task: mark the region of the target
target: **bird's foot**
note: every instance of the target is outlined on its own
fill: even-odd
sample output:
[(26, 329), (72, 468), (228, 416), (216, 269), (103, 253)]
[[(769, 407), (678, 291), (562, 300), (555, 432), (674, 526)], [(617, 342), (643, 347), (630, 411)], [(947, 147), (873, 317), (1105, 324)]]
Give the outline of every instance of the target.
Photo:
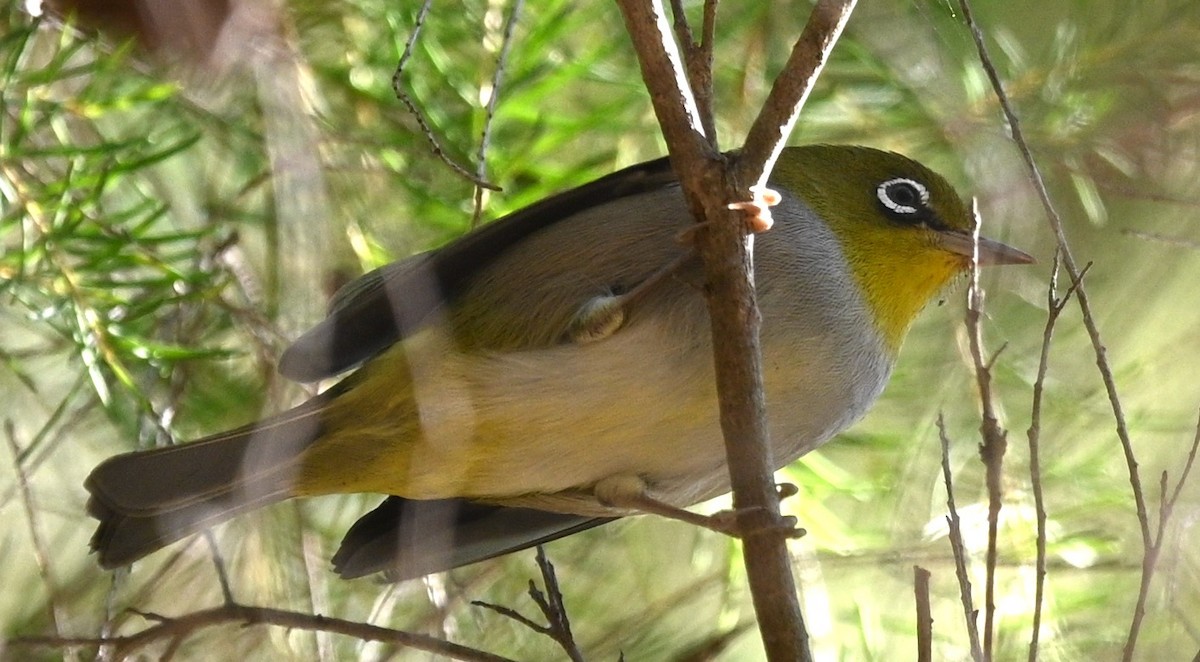
[[(752, 196), (751, 200), (734, 202), (727, 205), (729, 210), (742, 212), (744, 216), (745, 230), (746, 234), (757, 234), (770, 230), (774, 222), (770, 208), (782, 202), (782, 196), (775, 190), (765, 187), (754, 186), (750, 189)], [(677, 234), (676, 241), (682, 245), (689, 246), (695, 246), (697, 233), (709, 226), (712, 221), (704, 221), (690, 226)]]
[[(761, 517), (752, 517), (758, 513), (765, 514), (763, 507), (757, 507), (725, 510), (709, 515), (698, 514), (662, 501), (651, 496), (644, 480), (634, 475), (613, 476), (600, 482), (593, 488), (596, 497), (604, 505), (643, 512), (684, 522), (736, 538), (741, 538), (762, 533), (776, 533), (788, 538), (799, 538), (806, 534), (805, 530), (797, 527), (797, 519), (791, 516), (780, 517), (774, 522), (764, 523), (760, 521)], [(796, 485), (785, 483), (776, 485), (778, 497), (782, 499), (797, 493)]]
[(727, 205), (728, 209), (743, 212), (748, 232), (754, 234), (768, 231), (773, 225), (773, 219), (770, 208), (782, 202), (782, 196), (776, 191), (765, 186), (751, 186), (752, 200), (735, 202)]

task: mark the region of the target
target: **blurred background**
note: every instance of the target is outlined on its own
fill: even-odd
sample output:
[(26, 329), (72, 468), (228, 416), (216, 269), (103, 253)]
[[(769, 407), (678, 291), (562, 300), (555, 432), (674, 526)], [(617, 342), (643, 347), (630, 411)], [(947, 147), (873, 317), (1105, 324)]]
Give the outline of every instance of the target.
[[(133, 633), (148, 622), (128, 609), (174, 615), (221, 604), (211, 549), (202, 538), (179, 544), (118, 574), (102, 572), (88, 554), (83, 479), (96, 462), (118, 452), (196, 438), (280, 410), (305, 394), (275, 376), (274, 361), (288, 340), (321, 316), (329, 294), (359, 272), (441, 244), (492, 217), (665, 151), (618, 12), (611, 3), (480, 1), (431, 5), (414, 40), (422, 5), (414, 1), (169, 3), (7, 3), (0, 13), (0, 395), (5, 441), (0, 460), (0, 625), (4, 636)], [(1075, 0), (1055, 2), (980, 3), (975, 9), (1081, 264), (1133, 439), (1154, 530), (1163, 471), (1174, 489), (1196, 429), (1200, 360), (1200, 4), (1190, 0)], [(977, 607), (983, 604), (986, 498), (978, 452), (979, 407), (963, 326), (965, 287), (959, 284), (921, 316), (883, 399), (863, 423), (782, 473), (802, 490), (783, 505), (809, 533), (791, 545), (815, 652), (827, 660), (916, 659), (913, 564), (932, 571), (935, 660), (970, 658), (946, 526), (936, 416), (944, 414)], [(1000, 354), (993, 369), (1002, 424), (1009, 430), (997, 582), (996, 660), (1026, 659), (1034, 604), (1035, 515), (1026, 434), (1045, 322), (1054, 241), (954, 2), (880, 0), (860, 5), (810, 101), (791, 142), (852, 142), (900, 151), (931, 165), (981, 201), (985, 233), (1036, 254), (1038, 266), (988, 271), (985, 343)], [(1143, 545), (1116, 425), (1077, 306), (1071, 302), (1055, 330), (1040, 429), (1041, 470), (1047, 514), (1048, 573), (1039, 657), (1046, 660), (1115, 659), (1126, 641), (1141, 578)], [(327, 561), (345, 528), (379, 498), (351, 495), (284, 504), (240, 518), (214, 532), (238, 601), (425, 632), (520, 660), (559, 659), (551, 641), (470, 602), (479, 599), (535, 614), (525, 591), (537, 572), (531, 551), (401, 585), (335, 579)], [(639, 516), (548, 545), (580, 645), (594, 660), (755, 660), (761, 656), (736, 542), (674, 522)], [(717, 114), (723, 148), (738, 144), (809, 14), (809, 3), (777, 1), (721, 4), (716, 45)], [(1192, 480), (1168, 523), (1135, 659), (1191, 659), (1200, 645), (1199, 487)], [(181, 644), (175, 659), (429, 659), (428, 655), (338, 637), (277, 629), (227, 627), (203, 631)], [(95, 649), (4, 648), (0, 655), (20, 659), (90, 659)], [(448, 160), (503, 189), (483, 192), (434, 153), (428, 134)], [(391, 90), (396, 63), (409, 43), (412, 49), (398, 80), (421, 122)]]

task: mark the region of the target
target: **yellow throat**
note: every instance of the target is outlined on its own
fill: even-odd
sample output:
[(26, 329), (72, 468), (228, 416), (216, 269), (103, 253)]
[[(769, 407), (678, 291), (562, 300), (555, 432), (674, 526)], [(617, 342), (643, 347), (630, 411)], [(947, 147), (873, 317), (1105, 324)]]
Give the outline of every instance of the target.
[[(785, 150), (772, 179), (800, 195), (827, 224), (841, 242), (844, 255), (887, 348), (896, 354), (911, 323), (938, 291), (970, 265), (971, 214), (967, 205), (944, 178), (922, 165), (897, 154), (861, 147), (816, 145)], [(981, 242), (980, 253), (982, 264), (1031, 262), (1029, 256), (1012, 249), (1005, 253), (997, 242)]]

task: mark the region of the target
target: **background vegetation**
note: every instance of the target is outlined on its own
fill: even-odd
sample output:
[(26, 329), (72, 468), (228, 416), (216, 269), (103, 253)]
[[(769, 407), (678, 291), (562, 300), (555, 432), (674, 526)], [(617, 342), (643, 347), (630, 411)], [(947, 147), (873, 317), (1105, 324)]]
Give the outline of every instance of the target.
[[(147, 623), (129, 608), (172, 616), (221, 603), (221, 591), (205, 539), (179, 545), (112, 576), (88, 558), (82, 479), (98, 461), (117, 452), (201, 436), (286, 406), (301, 394), (273, 375), (273, 362), (288, 338), (317, 317), (331, 288), (356, 273), (448, 240), (470, 227), (478, 192), (433, 153), (424, 132), (392, 91), (392, 72), (417, 23), (418, 2), (326, 3), (295, 0), (240, 33), (190, 59), (169, 45), (159, 56), (52, 21), (36, 21), (13, 2), (0, 11), (0, 387), (6, 448), (0, 478), (1, 623), (4, 635), (130, 633)], [(1158, 513), (1160, 472), (1178, 480), (1196, 425), (1200, 347), (1200, 228), (1200, 4), (1187, 0), (1145, 0), (1134, 12), (1118, 0), (989, 3), (976, 9), (1080, 261), (1093, 262), (1087, 281), (1134, 441), (1151, 514)], [(962, 323), (964, 287), (927, 311), (910, 337), (892, 384), (866, 422), (784, 472), (802, 491), (784, 504), (810, 534), (792, 545), (815, 650), (824, 660), (915, 658), (912, 564), (932, 570), (936, 659), (969, 657), (947, 531), (936, 417), (944, 413), (975, 587), (981, 588), (986, 505), (977, 445), (978, 407)], [(1001, 352), (994, 370), (1002, 423), (1010, 430), (998, 578), (997, 659), (1025, 659), (1033, 605), (1035, 518), (1025, 438), (1045, 321), (1053, 240), (956, 8), (948, 3), (886, 0), (858, 7), (792, 142), (855, 142), (901, 151), (927, 162), (981, 199), (986, 232), (1038, 255), (1041, 266), (988, 272), (987, 344)], [(661, 141), (615, 6), (548, 0), (522, 6), (509, 41), (504, 34), (514, 3), (472, 1), (432, 6), (400, 81), (449, 158), (503, 188), (479, 198), (485, 220), (662, 151)], [(1125, 642), (1141, 576), (1143, 544), (1113, 418), (1077, 308), (1069, 305), (1056, 330), (1040, 430), (1050, 563), (1040, 653), (1047, 660), (1114, 659)], [(531, 552), (400, 585), (337, 581), (325, 567), (342, 530), (376, 498), (349, 496), (282, 505), (235, 521), (215, 533), (237, 600), (426, 632), (518, 659), (555, 659), (553, 642), (469, 602), (476, 598), (533, 612), (523, 591), (537, 572)], [(760, 654), (734, 542), (672, 522), (641, 516), (549, 545), (578, 640), (590, 659), (677, 660), (716, 643), (718, 659), (755, 659)], [(805, 2), (724, 3), (717, 40), (719, 130), (730, 147), (746, 128), (809, 11)], [(1200, 644), (1200, 559), (1196, 553), (1199, 487), (1188, 484), (1169, 524), (1136, 657), (1190, 660)], [(421, 655), (328, 635), (259, 628), (220, 628), (187, 639), (177, 657), (422, 659)], [(19, 658), (92, 657), (92, 649), (0, 649)]]

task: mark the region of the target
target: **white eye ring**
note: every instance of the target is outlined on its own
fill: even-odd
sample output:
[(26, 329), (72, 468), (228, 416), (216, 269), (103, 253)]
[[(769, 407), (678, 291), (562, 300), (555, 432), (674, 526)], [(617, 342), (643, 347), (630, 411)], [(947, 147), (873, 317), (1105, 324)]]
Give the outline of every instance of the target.
[[(922, 212), (928, 205), (930, 197), (928, 190), (925, 185), (912, 179), (900, 177), (883, 181), (877, 188), (877, 196), (880, 202), (889, 210), (898, 215), (912, 216)], [(899, 185), (904, 185), (916, 191), (920, 202), (920, 208), (910, 204), (904, 204), (893, 199), (890, 188)]]

